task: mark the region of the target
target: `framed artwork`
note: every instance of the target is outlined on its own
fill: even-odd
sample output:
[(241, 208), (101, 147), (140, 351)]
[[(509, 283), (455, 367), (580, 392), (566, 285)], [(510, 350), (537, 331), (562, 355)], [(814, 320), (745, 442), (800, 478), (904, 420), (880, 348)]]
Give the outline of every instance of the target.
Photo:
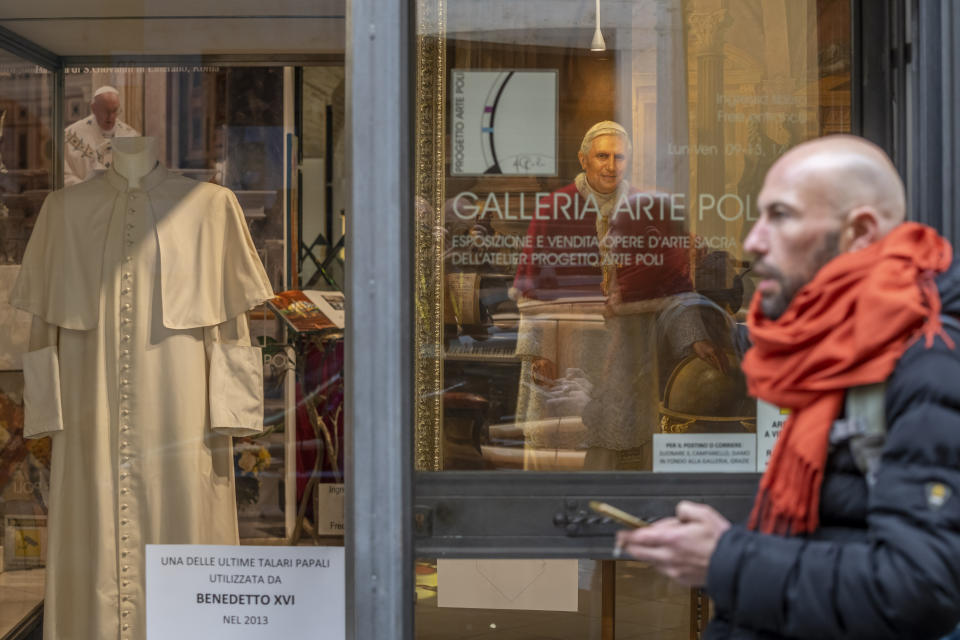
[(556, 70), (513, 70), (479, 71), (454, 69), (451, 73), (450, 94), (450, 172), (452, 176), (498, 175), (557, 176), (557, 138), (558, 86)]

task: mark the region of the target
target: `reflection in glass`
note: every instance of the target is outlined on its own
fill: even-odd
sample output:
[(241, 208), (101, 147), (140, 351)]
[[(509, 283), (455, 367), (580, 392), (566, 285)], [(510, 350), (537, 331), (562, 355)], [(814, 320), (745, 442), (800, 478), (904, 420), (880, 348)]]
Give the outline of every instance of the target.
[[(200, 181), (211, 181), (235, 191), (274, 290), (281, 291), (284, 287), (283, 136), (283, 72), (282, 68), (201, 67), (194, 71), (169, 71), (161, 67), (116, 68), (65, 74), (64, 118), (65, 128), (65, 183), (78, 182), (104, 170), (109, 165), (112, 136), (147, 135), (158, 139), (161, 162), (175, 172)], [(108, 114), (110, 106), (116, 106), (114, 128), (104, 135), (104, 119), (96, 113)]]
[[(26, 351), (29, 338), (30, 315), (13, 311), (7, 302), (22, 261), (25, 248), (43, 201), (53, 185), (53, 133), (51, 129), (53, 102), (53, 74), (5, 52), (0, 52), (0, 316), (3, 320), (0, 335), (0, 461), (0, 539), (5, 540), (2, 560), (7, 571), (44, 567), (47, 551), (46, 518), (49, 502), (51, 443), (49, 438), (24, 440), (24, 411), (21, 354)], [(23, 573), (21, 593), (25, 602), (42, 599), (43, 571)]]
[[(595, 16), (594, 3), (485, 3), (483, 9), (462, 0), (421, 0), (419, 7), (418, 247), (431, 245), (442, 258), (442, 277), (424, 267), (420, 277), (431, 279), (418, 292), (420, 402), (440, 395), (443, 409), (437, 421), (421, 410), (417, 446), (422, 453), (438, 431), (442, 469), (754, 471), (762, 466), (757, 446), (755, 401), (748, 397), (739, 363), (748, 344), (742, 322), (754, 287), (742, 241), (756, 216), (756, 197), (767, 169), (788, 148), (811, 137), (850, 130), (849, 5), (838, 0), (716, 2), (712, 0), (604, 2), (600, 18), (607, 51), (589, 51)], [(435, 388), (430, 386), (433, 356), (443, 353)], [(440, 316), (435, 348), (429, 345), (432, 314)], [(439, 196), (427, 187), (441, 169)], [(433, 92), (426, 76), (444, 85), (444, 93)], [(442, 136), (432, 135), (431, 124), (443, 121)], [(433, 307), (433, 291), (443, 298)]]
[(43, 200), (52, 187), (53, 175), (53, 134), (51, 130), (53, 75), (46, 70), (20, 60), (9, 54), (0, 52), (0, 265), (15, 265), (21, 262), (25, 247)]

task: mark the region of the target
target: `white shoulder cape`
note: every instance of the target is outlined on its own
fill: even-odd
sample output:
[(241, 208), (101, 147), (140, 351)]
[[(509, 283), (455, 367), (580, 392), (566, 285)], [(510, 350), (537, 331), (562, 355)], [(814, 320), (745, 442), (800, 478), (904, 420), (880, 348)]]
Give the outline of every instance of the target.
[[(161, 164), (142, 180), (142, 192), (154, 219), (160, 256), (160, 278), (163, 325), (171, 329), (188, 329), (219, 324), (256, 306), (274, 295), (253, 243), (236, 196), (228, 189), (170, 174)], [(104, 251), (108, 226), (119, 199), (132, 194), (125, 179), (112, 168), (104, 174), (86, 182), (50, 193), (44, 202), (24, 255), (20, 273), (11, 295), (10, 304), (66, 329), (87, 330), (97, 327)]]

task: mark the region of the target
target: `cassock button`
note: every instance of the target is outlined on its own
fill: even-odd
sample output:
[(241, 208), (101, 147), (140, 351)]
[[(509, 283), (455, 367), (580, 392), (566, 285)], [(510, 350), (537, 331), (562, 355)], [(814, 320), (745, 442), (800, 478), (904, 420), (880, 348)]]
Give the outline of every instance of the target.
[(128, 509), (128, 505), (124, 504), (120, 506), (121, 511), (127, 511)]
[(130, 522), (126, 519), (122, 519), (120, 522), (121, 526), (127, 526), (129, 523)]
[(125, 472), (121, 472), (119, 475), (120, 479), (122, 480), (126, 479), (128, 474)]
[(127, 495), (129, 493), (129, 489), (125, 488), (122, 488), (120, 492), (122, 496), (123, 495)]
[[(129, 586), (129, 581), (122, 581), (122, 587), (126, 587)], [(125, 627), (127, 626), (125, 625), (124, 625)]]
[[(121, 553), (121, 557), (124, 558), (125, 558), (128, 556), (128, 552), (126, 551), (122, 551)], [(123, 599), (126, 600), (126, 598)]]
[(129, 566), (123, 566), (122, 568), (122, 572), (128, 572), (129, 568)]
[[(121, 537), (121, 541), (126, 542), (130, 536), (124, 535), (122, 536)], [(125, 582), (123, 586), (127, 586)]]

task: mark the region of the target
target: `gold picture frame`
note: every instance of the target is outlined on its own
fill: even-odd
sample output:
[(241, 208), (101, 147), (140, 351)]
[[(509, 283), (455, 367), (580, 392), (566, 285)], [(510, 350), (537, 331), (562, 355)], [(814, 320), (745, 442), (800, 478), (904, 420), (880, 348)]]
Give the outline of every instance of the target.
[(445, 0), (421, 0), (417, 3), (415, 148), (414, 187), (416, 225), (415, 230), (415, 426), (414, 469), (422, 471), (441, 470), (441, 454), (443, 349), (443, 217), (445, 162), (444, 138), (446, 91), (446, 37)]

